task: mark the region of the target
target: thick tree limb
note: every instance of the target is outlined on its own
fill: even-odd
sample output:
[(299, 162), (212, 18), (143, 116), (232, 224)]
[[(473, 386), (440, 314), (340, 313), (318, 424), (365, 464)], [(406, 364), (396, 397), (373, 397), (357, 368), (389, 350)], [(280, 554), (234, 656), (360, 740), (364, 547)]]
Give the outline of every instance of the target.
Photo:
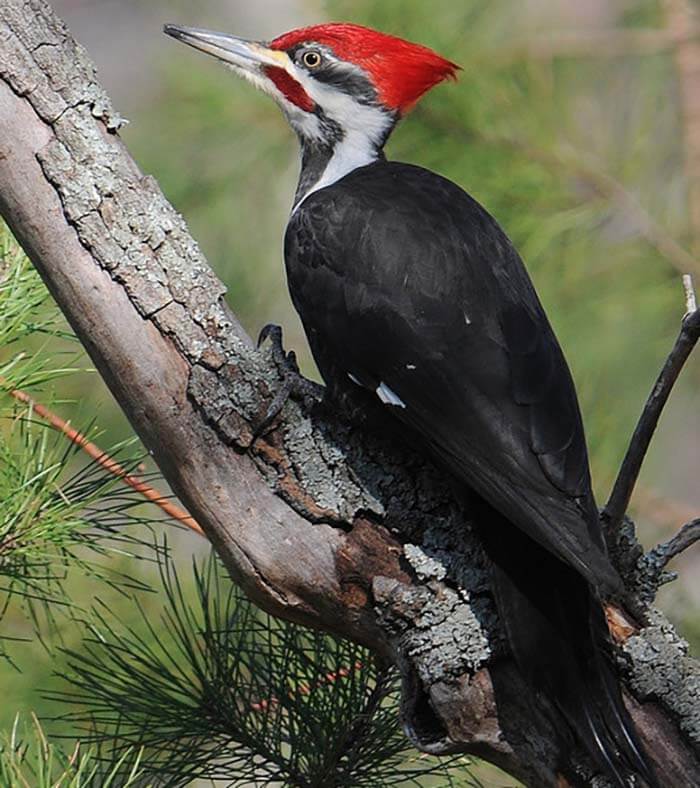
[[(357, 640), (400, 666), (404, 680), (404, 714), (409, 735), (419, 747), (438, 752), (462, 750), (490, 759), (530, 785), (556, 785), (559, 766), (569, 773), (586, 768), (582, 763), (558, 764), (557, 736), (503, 651), (482, 554), (469, 529), (469, 511), (454, 501), (438, 474), (410, 451), (289, 402), (271, 433), (254, 440), (254, 430), (283, 382), (267, 351), (257, 352), (223, 301), (224, 290), (154, 181), (141, 174), (115, 133), (120, 121), (96, 80), (91, 64), (42, 0), (5, 0), (0, 7), (0, 211), (32, 259), (105, 380), (173, 488), (211, 540), (234, 578), (256, 602), (273, 613)], [(699, 766), (692, 749), (700, 744), (700, 671), (664, 618), (652, 612), (649, 625), (626, 638), (619, 671), (637, 697), (629, 702), (666, 785), (693, 785)], [(637, 547), (633, 539), (619, 548), (626, 557)]]

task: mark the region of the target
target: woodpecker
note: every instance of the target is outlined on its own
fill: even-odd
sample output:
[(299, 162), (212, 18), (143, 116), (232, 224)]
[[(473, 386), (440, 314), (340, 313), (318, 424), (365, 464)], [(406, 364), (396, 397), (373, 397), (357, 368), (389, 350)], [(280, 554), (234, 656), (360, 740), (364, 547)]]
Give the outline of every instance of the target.
[(582, 744), (599, 770), (620, 788), (639, 777), (652, 787), (658, 784), (623, 703), (601, 600), (621, 592), (621, 581), (606, 552), (592, 490), (583, 424), (569, 368), (521, 259), (503, 230), (484, 208), (456, 184), (419, 166), (387, 160), (383, 148), (397, 123), (431, 87), (457, 76), (458, 66), (425, 47), (354, 24), (334, 22), (291, 31), (265, 44), (202, 29), (165, 25), (165, 33), (216, 58), (275, 99), (301, 142), (301, 171), (284, 242), (287, 282), (318, 368), (332, 395), (341, 396), (351, 389), (384, 408), (452, 479), (476, 498), (483, 510), (477, 530), (492, 564), (497, 605), (517, 665), (536, 694), (547, 696), (554, 714), (564, 721), (563, 750)]

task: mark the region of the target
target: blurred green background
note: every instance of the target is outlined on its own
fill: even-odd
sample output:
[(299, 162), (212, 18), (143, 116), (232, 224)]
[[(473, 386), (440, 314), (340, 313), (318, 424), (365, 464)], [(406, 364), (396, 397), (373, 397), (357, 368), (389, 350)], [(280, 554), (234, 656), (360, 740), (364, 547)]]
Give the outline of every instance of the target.
[[(684, 307), (681, 273), (694, 273), (700, 286), (700, 138), (692, 98), (700, 88), (689, 84), (682, 60), (699, 41), (678, 32), (691, 17), (693, 3), (655, 0), (468, 0), (457, 2), (342, 0), (201, 0), (196, 4), (174, 0), (54, 0), (53, 5), (94, 58), (103, 84), (129, 122), (121, 135), (144, 171), (154, 176), (186, 221), (227, 288), (230, 303), (253, 336), (268, 321), (284, 325), (286, 346), (297, 349), (307, 374), (315, 374), (301, 329), (288, 299), (282, 265), (282, 237), (295, 186), (298, 163), (296, 141), (276, 107), (214, 62), (164, 37), (159, 30), (164, 21), (215, 29), (263, 39), (300, 25), (331, 19), (356, 21), (427, 44), (462, 65), (459, 82), (438, 87), (398, 129), (387, 148), (390, 157), (427, 166), (460, 183), (494, 214), (520, 249), (566, 353), (578, 387), (590, 445), (595, 486), (601, 503), (606, 498), (645, 398), (675, 338)], [(687, 366), (661, 422), (631, 509), (644, 545), (650, 548), (700, 511), (700, 365), (697, 353)], [(7, 728), (17, 709), (48, 709), (40, 691), (49, 685), (53, 661), (35, 643), (14, 648), (20, 674), (0, 661), (0, 728)], [(56, 392), (62, 414), (77, 424), (89, 422), (97, 412), (106, 445), (130, 435), (130, 429), (96, 376), (70, 376)], [(700, 557), (696, 549), (675, 563), (682, 579), (662, 590), (658, 602), (696, 648), (700, 645)], [(185, 555), (203, 549), (197, 539), (177, 535), (174, 546)], [(92, 595), (90, 578), (71, 578), (76, 597)], [(513, 784), (493, 777), (487, 785)]]

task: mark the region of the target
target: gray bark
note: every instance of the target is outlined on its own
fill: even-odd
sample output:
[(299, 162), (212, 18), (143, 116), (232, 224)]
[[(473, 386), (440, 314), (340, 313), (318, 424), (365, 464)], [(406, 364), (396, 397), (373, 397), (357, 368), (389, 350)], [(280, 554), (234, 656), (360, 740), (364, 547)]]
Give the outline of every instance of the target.
[[(489, 759), (529, 785), (557, 785), (558, 769), (587, 774), (585, 759), (558, 765), (555, 732), (536, 706), (504, 649), (482, 553), (471, 533), (469, 510), (454, 501), (436, 471), (407, 449), (349, 426), (340, 418), (307, 413), (299, 403), (289, 401), (272, 431), (254, 440), (254, 428), (282, 383), (268, 350), (257, 351), (225, 304), (223, 287), (154, 181), (140, 172), (118, 137), (120, 120), (98, 82), (88, 57), (43, 0), (4, 0), (0, 8), (0, 212), (33, 261), (97, 367), (170, 484), (203, 528), (233, 577), (258, 604), (274, 614), (357, 640), (400, 667), (404, 682), (403, 714), (407, 732), (418, 747), (434, 752), (465, 751)], [(700, 774), (700, 669), (663, 615), (638, 602), (647, 622), (640, 626), (621, 613), (619, 670), (633, 715), (667, 786), (696, 785)], [(632, 589), (641, 587), (643, 561), (630, 527), (623, 529), (617, 555)]]

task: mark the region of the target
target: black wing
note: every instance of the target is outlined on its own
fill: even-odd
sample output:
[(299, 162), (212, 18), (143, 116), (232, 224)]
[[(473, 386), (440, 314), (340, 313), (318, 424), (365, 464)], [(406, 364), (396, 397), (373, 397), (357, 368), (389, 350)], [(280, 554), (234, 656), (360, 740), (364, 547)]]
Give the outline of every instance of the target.
[(380, 162), (357, 170), (330, 187), (309, 196), (291, 218), (286, 237), (285, 252), (290, 290), (321, 372), (330, 386), (351, 379), (380, 394), (395, 415), (419, 434), (439, 462), (466, 483), (529, 536), (574, 567), (599, 588), (612, 589), (619, 582), (604, 552), (591, 489), (584, 432), (569, 369), (519, 256), (492, 216), (455, 184), (422, 168), (396, 163)]

